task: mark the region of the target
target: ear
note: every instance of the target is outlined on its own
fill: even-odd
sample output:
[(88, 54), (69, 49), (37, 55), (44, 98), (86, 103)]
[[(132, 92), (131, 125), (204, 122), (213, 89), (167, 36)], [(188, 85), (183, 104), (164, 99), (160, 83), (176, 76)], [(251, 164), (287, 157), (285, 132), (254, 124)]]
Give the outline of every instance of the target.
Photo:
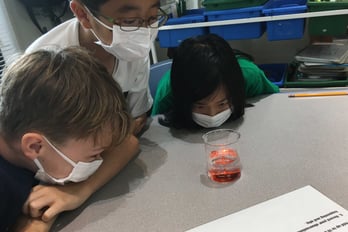
[(73, 13), (77, 18), (80, 23), (85, 29), (89, 29), (91, 28), (90, 19), (91, 15), (90, 14), (86, 9), (84, 5), (79, 1), (75, 0), (71, 0), (73, 1), (70, 1), (70, 8)]
[(43, 135), (41, 135), (37, 133), (27, 133), (23, 135), (21, 141), (21, 148), (25, 156), (32, 160), (36, 159), (39, 155), (42, 147), (43, 141), (44, 140), (42, 136)]

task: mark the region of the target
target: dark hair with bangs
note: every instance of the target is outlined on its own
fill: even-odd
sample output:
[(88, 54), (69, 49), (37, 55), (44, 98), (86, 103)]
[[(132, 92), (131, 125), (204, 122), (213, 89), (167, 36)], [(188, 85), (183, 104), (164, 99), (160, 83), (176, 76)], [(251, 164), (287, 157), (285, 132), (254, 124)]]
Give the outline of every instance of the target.
[(192, 109), (194, 103), (212, 94), (218, 87), (223, 86), (226, 90), (230, 105), (233, 105), (234, 109), (230, 119), (236, 119), (240, 117), (244, 114), (245, 100), (245, 85), (243, 75), (235, 54), (233, 50), (223, 38), (213, 34), (208, 34), (184, 40), (179, 46), (174, 55), (171, 71), (171, 86), (173, 94), (173, 108), (170, 116), (171, 124), (177, 128), (183, 127), (188, 128), (196, 127), (197, 125), (192, 119)]

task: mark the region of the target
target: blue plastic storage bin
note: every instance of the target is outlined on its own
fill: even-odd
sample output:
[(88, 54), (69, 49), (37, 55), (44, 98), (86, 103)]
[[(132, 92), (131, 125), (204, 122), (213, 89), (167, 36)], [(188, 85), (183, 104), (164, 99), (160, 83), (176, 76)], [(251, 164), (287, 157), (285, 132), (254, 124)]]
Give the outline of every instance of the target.
[[(299, 39), (303, 37), (305, 23), (305, 19), (301, 19), (280, 20), (274, 21), (270, 21), (266, 23), (266, 28), (267, 36), (268, 40), (272, 41), (277, 40)], [(271, 16), (289, 14), (303, 13), (307, 11), (307, 0), (269, 0), (264, 6), (262, 11), (265, 16)]]
[[(213, 26), (209, 27), (209, 32), (219, 35), (227, 40), (250, 39), (259, 38), (264, 32), (264, 23), (258, 22), (256, 23), (250, 23), (238, 24), (219, 26)], [(211, 11), (207, 11), (203, 14), (207, 17), (207, 21), (216, 21), (238, 19), (247, 18), (258, 17), (262, 16), (262, 12), (263, 6), (258, 6), (256, 7), (248, 7), (244, 8), (227, 10)]]
[(286, 78), (287, 72), (288, 64), (284, 63), (277, 63), (273, 64), (262, 64), (258, 65), (259, 68), (264, 71), (264, 72), (266, 76), (271, 82), (279, 87), (283, 87), (284, 86), (284, 82)]
[[(161, 47), (177, 47), (184, 39), (189, 38), (195, 36), (206, 34), (208, 33), (208, 28), (204, 27), (198, 27), (196, 28), (179, 29), (165, 30), (159, 30), (158, 35), (159, 43)], [(185, 24), (190, 23), (205, 22), (205, 17), (203, 14), (204, 10), (201, 9), (197, 10), (187, 10), (185, 15), (178, 18), (169, 18), (165, 25), (170, 25)]]

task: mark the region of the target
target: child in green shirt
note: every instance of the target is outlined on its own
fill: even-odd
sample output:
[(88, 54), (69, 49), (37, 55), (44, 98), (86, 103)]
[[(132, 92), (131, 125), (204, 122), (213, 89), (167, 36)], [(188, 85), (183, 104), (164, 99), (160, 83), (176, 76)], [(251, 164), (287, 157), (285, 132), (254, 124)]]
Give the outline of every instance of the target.
[(177, 127), (195, 127), (199, 125), (203, 127), (215, 127), (219, 126), (227, 120), (231, 118), (235, 119), (240, 117), (244, 114), (245, 98), (259, 95), (279, 92), (279, 88), (267, 79), (263, 71), (248, 58), (235, 52), (224, 39), (214, 34), (210, 34), (187, 39), (181, 43), (173, 59), (172, 69), (165, 74), (158, 84), (153, 106), (152, 115), (160, 114), (164, 114), (169, 125)]

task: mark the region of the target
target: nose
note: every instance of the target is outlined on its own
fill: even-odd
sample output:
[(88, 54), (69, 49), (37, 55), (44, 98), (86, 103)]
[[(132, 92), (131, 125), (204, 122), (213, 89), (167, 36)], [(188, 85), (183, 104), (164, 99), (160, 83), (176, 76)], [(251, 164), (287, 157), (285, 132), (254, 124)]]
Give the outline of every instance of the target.
[(148, 25), (148, 22), (147, 21), (143, 19), (142, 24), (141, 23), (140, 27), (146, 27), (147, 29)]
[(207, 109), (207, 115), (212, 116), (214, 116), (220, 112), (214, 107), (211, 107)]
[(152, 25), (151, 24), (148, 20), (144, 20), (142, 24), (139, 26), (142, 27), (148, 28)]
[(96, 155), (95, 156), (95, 160), (99, 160), (102, 159), (101, 153), (100, 153)]

